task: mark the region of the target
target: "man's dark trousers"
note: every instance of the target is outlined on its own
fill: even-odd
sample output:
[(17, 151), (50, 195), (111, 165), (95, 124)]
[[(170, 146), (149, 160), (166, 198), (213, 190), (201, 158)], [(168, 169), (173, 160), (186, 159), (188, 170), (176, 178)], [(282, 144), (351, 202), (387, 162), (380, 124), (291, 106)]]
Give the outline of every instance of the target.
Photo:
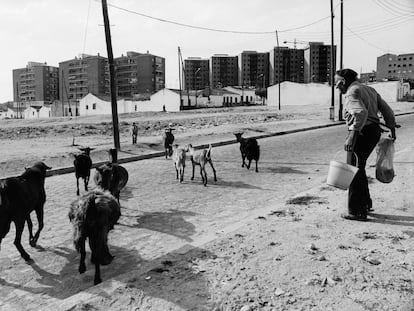
[(370, 201), (371, 200), (368, 185), (368, 181), (365, 169), (367, 160), (374, 149), (380, 138), (381, 134), (381, 130), (378, 124), (370, 124), (363, 127), (357, 139), (354, 149), (354, 153), (348, 153), (348, 158), (347, 160), (348, 164), (356, 165), (357, 163), (359, 169), (350, 185), (348, 193), (348, 213), (357, 216), (361, 216), (365, 217), (367, 214), (367, 208)]

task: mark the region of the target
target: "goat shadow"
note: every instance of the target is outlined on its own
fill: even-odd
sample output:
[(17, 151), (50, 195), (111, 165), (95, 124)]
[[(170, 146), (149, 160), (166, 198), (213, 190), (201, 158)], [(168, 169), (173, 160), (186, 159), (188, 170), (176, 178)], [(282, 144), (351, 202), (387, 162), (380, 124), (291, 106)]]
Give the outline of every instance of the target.
[(121, 216), (121, 220), (118, 225), (126, 226), (129, 227), (146, 229), (171, 235), (189, 242), (194, 241), (190, 237), (196, 233), (196, 226), (185, 220), (184, 217), (189, 216), (195, 216), (197, 213), (177, 210), (169, 209), (171, 210), (160, 212), (145, 212), (139, 215), (130, 215), (124, 214)]
[[(212, 182), (207, 184), (207, 186), (212, 186), (227, 187), (243, 189), (250, 189), (263, 190), (267, 190), (267, 189), (249, 184), (246, 183), (242, 181), (228, 181), (220, 179), (218, 179), (217, 182)], [(202, 185), (202, 183), (200, 180), (200, 185)]]
[[(114, 260), (110, 265), (101, 267), (101, 271), (103, 282), (110, 280), (117, 280), (124, 285), (114, 294), (122, 295), (157, 297), (181, 307), (185, 310), (196, 310), (201, 306), (209, 310), (214, 309), (209, 293), (208, 281), (204, 275), (198, 263), (216, 259), (217, 255), (207, 250), (186, 244), (180, 248), (154, 259), (144, 260), (129, 250), (110, 245), (111, 253), (115, 256)], [(53, 297), (62, 300), (82, 292), (88, 292), (97, 297), (101, 297), (99, 304), (112, 310), (123, 309), (125, 301), (109, 294), (104, 290), (108, 286), (100, 287), (93, 286), (94, 267), (89, 261), (91, 252), (87, 251), (87, 270), (82, 276), (78, 272), (79, 255), (73, 250), (65, 247), (58, 247), (54, 249), (46, 249), (47, 252), (51, 252), (66, 258), (69, 263), (58, 273), (51, 273), (43, 269), (35, 263), (30, 266), (41, 276), (37, 281), (45, 286), (33, 287), (12, 283), (0, 278), (1, 292), (7, 287), (26, 291), (43, 297), (39, 303), (48, 303), (47, 297)], [(21, 306), (37, 298), (35, 296), (24, 297), (17, 303)], [(83, 301), (75, 301), (71, 310), (77, 309), (83, 305)], [(172, 278), (168, 277), (169, 272), (178, 277)], [(145, 280), (147, 276), (151, 276), (151, 283)], [(90, 301), (90, 307), (94, 308), (94, 301)], [(187, 280), (184, 287), (182, 281)], [(164, 280), (167, 274), (168, 280)], [(13, 294), (9, 292), (9, 296)]]
[(301, 170), (296, 169), (289, 167), (277, 166), (279, 167), (266, 167), (260, 168), (259, 166), (259, 172), (271, 173), (280, 174), (308, 174), (308, 172)]
[[(48, 253), (64, 257), (66, 264), (59, 273), (52, 273), (47, 271), (43, 268), (35, 261), (27, 264), (40, 276), (35, 280), (38, 284), (34, 286), (24, 285), (9, 282), (0, 277), (0, 284), (3, 288), (6, 287), (22, 290), (35, 294), (40, 294), (45, 295), (59, 299), (65, 299), (92, 286), (93, 286), (95, 267), (90, 261), (90, 251), (87, 246), (87, 254), (85, 262), (88, 270), (83, 274), (79, 274), (78, 268), (80, 257), (76, 250), (65, 247), (57, 247), (53, 249), (45, 247), (42, 251), (42, 257), (48, 256)], [(108, 280), (137, 266), (142, 260), (135, 250), (127, 249), (112, 245), (109, 245), (110, 252), (115, 257), (111, 264), (105, 266), (101, 266), (101, 276), (103, 281)]]
[(396, 225), (412, 227), (414, 227), (414, 216), (397, 215), (381, 214), (375, 213), (371, 213), (368, 215), (372, 218), (370, 218), (370, 222), (385, 224)]

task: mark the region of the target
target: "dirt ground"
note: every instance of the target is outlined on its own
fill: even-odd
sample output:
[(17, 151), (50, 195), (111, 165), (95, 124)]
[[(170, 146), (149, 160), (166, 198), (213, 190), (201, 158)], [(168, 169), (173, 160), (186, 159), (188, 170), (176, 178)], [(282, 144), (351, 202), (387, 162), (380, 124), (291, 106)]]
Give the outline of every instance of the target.
[[(375, 219), (368, 223), (344, 221), (337, 216), (345, 203), (345, 192), (323, 185), (316, 187), (287, 200), (269, 210), (261, 210), (253, 221), (248, 221), (244, 226), (225, 231), (220, 238), (194, 249), (170, 254), (143, 274), (130, 273), (122, 284), (96, 285), (96, 291), (106, 291), (108, 295), (93, 295), (94, 289), (89, 290), (89, 299), (83, 298), (61, 310), (235, 310), (414, 310), (414, 196), (411, 183), (397, 181), (388, 185), (380, 184), (371, 178), (380, 210), (372, 215)], [(164, 114), (139, 114), (120, 117), (121, 149), (120, 157), (161, 149), (161, 134), (166, 127), (173, 126), (177, 140), (204, 143), (231, 137), (234, 130), (243, 130), (247, 133), (254, 134), (271, 131), (286, 123), (285, 130), (297, 123), (316, 124), (328, 114), (326, 107), (292, 106), (281, 111), (266, 107), (256, 107)], [(70, 166), (78, 146), (90, 146), (96, 148), (93, 155), (95, 159), (107, 159), (107, 150), (113, 146), (110, 118), (81, 118), (46, 120), (41, 123), (27, 120), (0, 120), (1, 166), (1, 177), (21, 173), (22, 167), (36, 160), (43, 160), (55, 167)], [(138, 146), (131, 146), (128, 127), (134, 121), (139, 123)], [(399, 180), (413, 180), (413, 166), (399, 172)], [(401, 104), (395, 111), (414, 110), (411, 104)], [(143, 282), (147, 284), (145, 294), (139, 287)], [(373, 176), (373, 168), (368, 168), (368, 175)]]

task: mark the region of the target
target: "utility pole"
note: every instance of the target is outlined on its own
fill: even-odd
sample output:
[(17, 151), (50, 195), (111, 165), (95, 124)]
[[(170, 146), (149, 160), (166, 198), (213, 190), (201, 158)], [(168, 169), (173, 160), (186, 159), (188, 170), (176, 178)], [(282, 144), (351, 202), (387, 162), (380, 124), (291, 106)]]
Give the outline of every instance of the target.
[(281, 94), (280, 77), (280, 59), (282, 55), (281, 56), (281, 51), (279, 45), (278, 33), (276, 29), (275, 33), (276, 33), (277, 46), (278, 50), (278, 56), (279, 54), (278, 61), (278, 109), (281, 110)]
[(181, 68), (181, 60), (180, 53), (181, 55), (180, 47), (178, 47), (178, 60), (179, 76), (179, 87), (180, 103), (180, 109), (182, 109), (183, 104), (182, 97), (182, 93), (181, 76), (182, 75)]
[(195, 90), (195, 108), (197, 105), (197, 97), (198, 93), (197, 95), (198, 86), (197, 79), (197, 75), (201, 69), (202, 68), (198, 68), (195, 72), (194, 76), (195, 82), (194, 80)]
[[(340, 5), (341, 16), (340, 23), (340, 68), (342, 71), (343, 67), (343, 0), (341, 0)], [(338, 119), (339, 121), (343, 121), (343, 108), (342, 97), (342, 93), (339, 92), (339, 102)]]
[(334, 59), (334, 17), (333, 4), (333, 0), (330, 0), (331, 18), (331, 50), (330, 57), (330, 75), (331, 93), (331, 97), (330, 116), (330, 120), (334, 120), (334, 92), (335, 94), (334, 85), (334, 65), (333, 67)]
[(113, 135), (114, 137), (114, 146), (116, 150), (120, 150), (119, 128), (118, 121), (117, 103), (116, 96), (115, 74), (112, 48), (109, 19), (108, 16), (107, 2), (106, 0), (102, 0), (102, 7), (104, 23), (108, 60), (109, 67), (110, 81), (111, 104), (112, 110)]

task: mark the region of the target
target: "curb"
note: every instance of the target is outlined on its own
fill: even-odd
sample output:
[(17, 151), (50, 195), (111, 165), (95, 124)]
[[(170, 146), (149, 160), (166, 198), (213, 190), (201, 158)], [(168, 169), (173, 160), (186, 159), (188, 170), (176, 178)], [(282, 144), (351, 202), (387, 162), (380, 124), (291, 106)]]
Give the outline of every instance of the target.
[[(250, 136), (250, 138), (260, 139), (290, 134), (299, 132), (312, 130), (329, 127), (341, 125), (345, 123), (344, 121), (333, 121), (336, 123), (332, 123), (314, 126), (303, 128), (277, 132), (266, 134), (254, 136)], [(117, 163), (121, 164), (149, 159), (164, 156), (164, 151), (154, 152), (142, 155), (132, 156), (123, 158), (119, 158)], [(73, 166), (69, 167), (64, 167), (53, 169), (47, 172), (46, 177), (49, 177), (57, 175), (72, 173), (75, 171)], [(213, 148), (214, 147), (224, 146), (226, 145), (235, 144), (239, 143), (234, 139), (230, 140), (225, 140), (211, 144)], [(108, 162), (106, 161), (100, 161), (102, 162), (97, 162), (92, 165), (92, 168), (96, 168)], [(201, 144), (194, 147), (197, 149), (204, 148), (208, 148), (210, 144)]]

